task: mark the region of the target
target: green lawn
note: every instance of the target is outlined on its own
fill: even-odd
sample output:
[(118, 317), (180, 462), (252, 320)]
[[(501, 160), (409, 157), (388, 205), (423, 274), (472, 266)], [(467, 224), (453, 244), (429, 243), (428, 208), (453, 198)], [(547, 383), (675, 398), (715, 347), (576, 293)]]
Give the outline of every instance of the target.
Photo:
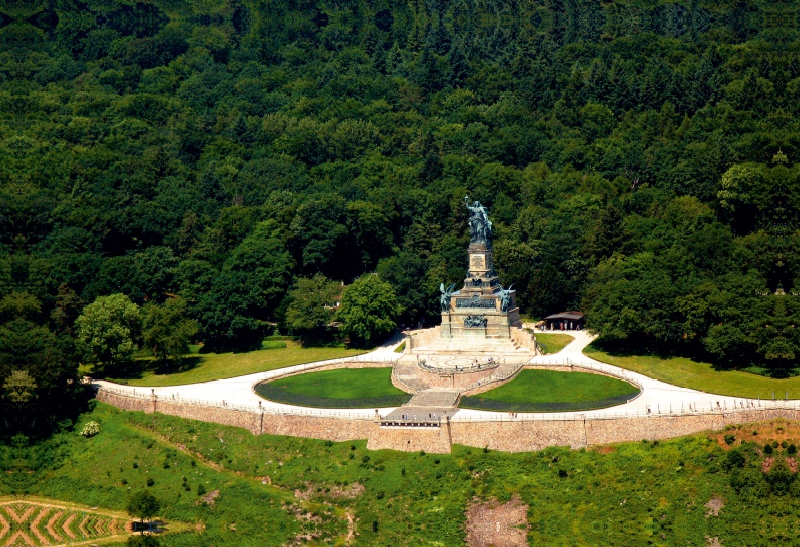
[(492, 411), (539, 412), (557, 412), (578, 411), (609, 407), (624, 403), (638, 393), (638, 389), (632, 385), (611, 377), (591, 373), (528, 369), (522, 371), (510, 382), (497, 388), (472, 397), (462, 397), (460, 407)]
[(553, 354), (557, 353), (574, 340), (573, 336), (566, 334), (561, 334), (535, 333), (536, 340), (542, 350), (543, 354)]
[(411, 395), (394, 387), (391, 382), (391, 367), (380, 368), (340, 369), (306, 373), (279, 379), (256, 387), (256, 392), (264, 398), (282, 403), (323, 408), (363, 408), (400, 406), (410, 399)]
[(363, 350), (344, 349), (343, 347), (303, 347), (297, 342), (287, 340), (278, 342), (274, 341), (265, 341), (265, 346), (274, 348), (242, 353), (211, 353), (191, 355), (184, 359), (183, 370), (167, 371), (163, 367), (157, 370), (153, 369), (154, 362), (150, 359), (140, 359), (136, 361), (140, 368), (123, 375), (108, 377), (108, 381), (123, 382), (137, 386), (168, 386), (198, 383), (276, 369), (311, 362), (363, 354)]
[(715, 370), (711, 364), (680, 357), (669, 357), (665, 358), (651, 355), (623, 355), (606, 353), (590, 345), (583, 350), (586, 355), (599, 361), (614, 365), (646, 375), (671, 384), (709, 393), (747, 398), (771, 399), (774, 393), (775, 399), (783, 399), (788, 391), (789, 398), (800, 398), (800, 376), (784, 379), (775, 379), (748, 372), (732, 370), (721, 371)]
[(313, 372), (291, 376), (270, 382), (274, 386), (295, 394), (321, 398), (342, 399), (354, 399), (370, 397), (379, 397), (406, 394), (391, 384), (391, 367), (379, 368), (341, 369)]

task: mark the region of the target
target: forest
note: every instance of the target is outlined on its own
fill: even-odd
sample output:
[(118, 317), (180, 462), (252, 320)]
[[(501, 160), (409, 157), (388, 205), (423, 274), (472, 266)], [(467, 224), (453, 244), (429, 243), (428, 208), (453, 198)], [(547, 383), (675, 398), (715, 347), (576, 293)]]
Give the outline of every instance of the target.
[(533, 318), (569, 309), (585, 311), (589, 328), (617, 347), (702, 358), (722, 367), (758, 366), (787, 374), (800, 356), (800, 166), (800, 40), (797, 2), (692, 0), (209, 0), (190, 2), (179, 0), (2, 0), (0, 4), (0, 299), (0, 410), (6, 429), (57, 428), (79, 395), (77, 366), (91, 351), (87, 325), (77, 318), (98, 299), (121, 299), (142, 310), (145, 330), (177, 316), (184, 334), (208, 348), (247, 349), (276, 331), (312, 338), (331, 316), (308, 325), (298, 307), (321, 310), (341, 296), (341, 287), (359, 283), (387, 298), (382, 326), (436, 325), (439, 283), (463, 283), (468, 235), (464, 196), (484, 202), (494, 223), (495, 264), (504, 285), (514, 284), (522, 312)]

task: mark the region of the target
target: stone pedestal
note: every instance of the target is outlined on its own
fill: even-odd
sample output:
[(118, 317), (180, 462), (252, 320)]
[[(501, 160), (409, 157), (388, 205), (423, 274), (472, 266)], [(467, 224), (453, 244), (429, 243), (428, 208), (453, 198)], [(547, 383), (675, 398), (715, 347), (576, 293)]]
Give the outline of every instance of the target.
[(493, 267), (493, 255), (491, 247), (481, 243), (471, 243), (469, 249), (469, 269), (462, 288), (451, 295), (450, 307), (449, 311), (442, 313), (442, 323), (440, 331), (441, 338), (462, 338), (474, 340), (476, 338), (511, 338), (511, 328), (521, 326), (515, 291), (510, 291), (507, 305), (504, 310), (502, 303), (502, 288)]

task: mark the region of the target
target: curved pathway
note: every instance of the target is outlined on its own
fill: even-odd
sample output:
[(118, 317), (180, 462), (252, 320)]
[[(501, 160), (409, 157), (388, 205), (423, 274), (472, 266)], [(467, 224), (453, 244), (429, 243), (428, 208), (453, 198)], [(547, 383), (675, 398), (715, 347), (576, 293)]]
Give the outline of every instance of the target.
[[(159, 400), (168, 401), (187, 401), (191, 400), (216, 404), (227, 404), (256, 407), (260, 404), (267, 409), (290, 411), (299, 407), (278, 403), (263, 399), (253, 391), (254, 385), (261, 381), (294, 372), (300, 371), (318, 366), (321, 362), (291, 366), (279, 369), (201, 383), (161, 387), (127, 386), (105, 381), (98, 381), (94, 383), (104, 388), (111, 388), (118, 392), (129, 393), (136, 395), (157, 395)], [(395, 336), (383, 345), (368, 353), (354, 357), (348, 357), (326, 361), (324, 363), (364, 361), (387, 361), (386, 367), (391, 367), (393, 362), (403, 354), (393, 352), (403, 341), (403, 337)], [(322, 414), (373, 417), (375, 409), (315, 409), (308, 408), (309, 412)], [(394, 408), (380, 409), (382, 414)]]
[[(632, 371), (597, 361), (583, 354), (583, 349), (595, 338), (584, 331), (571, 331), (567, 333), (576, 339), (556, 354), (534, 357), (529, 363), (556, 364), (588, 364), (594, 369), (633, 380), (642, 387), (641, 395), (628, 403), (609, 408), (590, 411), (561, 413), (517, 413), (516, 418), (551, 419), (564, 418), (628, 416), (654, 414), (701, 412), (723, 409), (743, 408), (752, 405), (758, 408), (759, 402), (755, 400), (716, 395), (672, 385)], [(279, 411), (290, 412), (301, 408), (264, 400), (252, 391), (257, 382), (289, 373), (319, 366), (319, 362), (306, 364), (203, 383), (178, 386), (153, 388), (126, 386), (103, 381), (96, 382), (99, 386), (138, 395), (157, 395), (159, 400), (196, 401), (217, 404), (221, 403), (257, 407), (260, 403), (263, 407)], [(403, 339), (396, 337), (373, 351), (355, 358), (344, 358), (325, 362), (386, 361), (388, 366), (402, 355), (393, 350), (402, 343)], [(345, 416), (364, 418), (374, 417), (376, 409), (317, 409), (303, 408), (304, 413)], [(489, 420), (506, 417), (508, 413), (463, 409), (458, 409), (455, 420)], [(396, 408), (384, 408), (378, 410), (382, 416), (391, 413)]]
[[(738, 408), (751, 404), (758, 408), (759, 401), (712, 394), (672, 385), (642, 374), (598, 361), (583, 354), (583, 349), (596, 338), (585, 331), (568, 331), (563, 333), (572, 336), (576, 339), (555, 355), (541, 355), (531, 359), (530, 363), (554, 363), (563, 364), (570, 362), (575, 365), (588, 364), (594, 369), (604, 371), (616, 376), (621, 376), (633, 380), (643, 388), (640, 396), (628, 403), (599, 410), (566, 413), (559, 413), (558, 416), (571, 416), (601, 417), (626, 414), (633, 415), (641, 415), (653, 413), (707, 412), (713, 410)], [(496, 414), (492, 412), (462, 409), (458, 413), (459, 418), (487, 419)], [(518, 417), (530, 417), (543, 418), (554, 414), (534, 413), (526, 414), (518, 413)]]

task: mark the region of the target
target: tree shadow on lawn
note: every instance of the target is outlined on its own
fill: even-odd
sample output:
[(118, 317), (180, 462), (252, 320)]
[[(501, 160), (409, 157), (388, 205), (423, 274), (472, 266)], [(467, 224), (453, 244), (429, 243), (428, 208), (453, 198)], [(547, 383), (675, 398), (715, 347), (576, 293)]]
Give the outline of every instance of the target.
[(160, 361), (152, 359), (146, 359), (140, 358), (126, 363), (104, 364), (94, 365), (92, 372), (95, 377), (102, 378), (111, 378), (123, 380), (137, 379), (141, 379), (147, 371), (157, 375), (167, 375), (185, 372), (195, 368), (201, 363), (202, 357), (192, 355), (179, 360), (170, 360)]

